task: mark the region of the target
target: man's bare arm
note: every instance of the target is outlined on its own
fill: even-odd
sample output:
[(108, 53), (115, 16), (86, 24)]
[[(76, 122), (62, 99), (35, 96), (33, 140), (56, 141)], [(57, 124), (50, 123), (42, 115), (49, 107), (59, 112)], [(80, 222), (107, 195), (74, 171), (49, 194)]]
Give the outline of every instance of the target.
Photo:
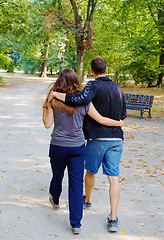
[(57, 99), (62, 101), (65, 102), (66, 93), (64, 93), (56, 92), (52, 90), (49, 95), (48, 98), (48, 105), (49, 103), (53, 98), (57, 98)]

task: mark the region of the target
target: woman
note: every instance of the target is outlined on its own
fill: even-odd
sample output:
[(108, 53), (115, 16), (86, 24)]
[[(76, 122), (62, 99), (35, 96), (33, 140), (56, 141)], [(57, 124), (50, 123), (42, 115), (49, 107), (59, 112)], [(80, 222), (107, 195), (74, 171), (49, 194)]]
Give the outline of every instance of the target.
[(43, 105), (43, 122), (46, 128), (50, 128), (54, 120), (54, 128), (51, 137), (50, 147), (49, 154), (53, 176), (51, 181), (49, 190), (50, 194), (50, 202), (55, 210), (59, 208), (59, 198), (62, 191), (62, 180), (64, 175), (64, 171), (67, 165), (68, 170), (69, 184), (69, 201), (70, 223), (74, 234), (78, 234), (80, 232), (81, 222), (83, 211), (83, 181), (84, 167), (85, 145), (85, 140), (82, 128), (83, 124), (83, 119), (85, 116), (87, 114), (95, 120), (101, 124), (109, 126), (122, 126), (122, 121), (116, 121), (102, 116), (97, 112), (92, 103), (78, 107), (74, 107), (68, 106), (57, 100), (53, 99), (49, 105), (48, 102), (48, 98), (52, 90), (65, 93), (76, 93), (80, 91), (80, 86), (78, 78), (75, 72), (71, 69), (63, 69), (60, 74), (59, 77), (50, 90), (45, 101)]

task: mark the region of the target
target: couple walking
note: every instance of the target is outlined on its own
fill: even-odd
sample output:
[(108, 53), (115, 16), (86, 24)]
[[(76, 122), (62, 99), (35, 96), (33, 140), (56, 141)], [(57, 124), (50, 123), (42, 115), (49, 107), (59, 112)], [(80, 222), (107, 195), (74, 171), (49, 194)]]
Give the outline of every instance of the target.
[[(57, 80), (51, 88), (43, 105), (43, 122), (46, 128), (50, 128), (54, 121), (54, 127), (51, 136), (49, 154), (52, 171), (52, 178), (49, 189), (50, 195), (50, 202), (56, 211), (59, 207), (59, 200), (62, 189), (62, 181), (65, 169), (67, 166), (69, 181), (69, 215), (71, 227), (74, 234), (78, 234), (80, 231), (83, 212), (83, 208), (87, 208), (91, 207), (91, 198), (92, 192), (95, 182), (95, 176), (102, 163), (103, 174), (107, 175), (109, 182), (109, 195), (111, 208), (108, 217), (108, 230), (112, 232), (116, 232), (118, 228), (118, 222), (117, 211), (120, 193), (119, 174), (119, 166), (123, 148), (122, 141), (123, 141), (122, 120), (126, 118), (126, 109), (122, 90), (120, 86), (107, 77), (105, 75), (108, 68), (104, 58), (97, 56), (91, 60), (91, 72), (93, 73), (95, 80), (88, 82), (85, 88), (81, 92), (79, 81), (75, 72), (71, 69), (66, 69), (62, 70)], [(86, 172), (85, 179), (85, 195), (83, 196), (84, 159)], [(85, 139), (88, 141), (85, 147)]]

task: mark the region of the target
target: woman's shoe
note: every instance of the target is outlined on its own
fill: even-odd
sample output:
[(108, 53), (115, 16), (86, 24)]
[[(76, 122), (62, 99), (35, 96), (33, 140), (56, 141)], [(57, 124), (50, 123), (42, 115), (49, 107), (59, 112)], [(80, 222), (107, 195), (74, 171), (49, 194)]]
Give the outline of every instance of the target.
[(49, 200), (51, 204), (54, 209), (54, 210), (58, 210), (59, 209), (59, 205), (54, 204), (52, 196), (50, 194), (49, 199)]

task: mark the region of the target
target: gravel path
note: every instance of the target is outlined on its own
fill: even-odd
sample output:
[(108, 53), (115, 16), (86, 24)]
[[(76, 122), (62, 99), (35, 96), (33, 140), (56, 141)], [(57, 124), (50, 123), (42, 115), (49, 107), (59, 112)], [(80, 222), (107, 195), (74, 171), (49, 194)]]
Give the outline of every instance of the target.
[(45, 240), (58, 239), (65, 240), (80, 239), (95, 240), (99, 239), (104, 240), (110, 239), (115, 240), (164, 240), (164, 174), (162, 171), (164, 164), (164, 120), (148, 121), (147, 119), (141, 120), (134, 118), (127, 118), (125, 121), (124, 130), (125, 134), (124, 149), (120, 168), (121, 194), (118, 214), (120, 221), (120, 227), (118, 233), (112, 234), (108, 232), (105, 219), (109, 212), (108, 183), (106, 178), (100, 169), (96, 177), (96, 183), (93, 194), (92, 201), (92, 209), (84, 211), (84, 217), (82, 223), (82, 230), (79, 236), (73, 236), (69, 223), (68, 214), (67, 173), (65, 173), (63, 184), (63, 191), (60, 204), (61, 206), (60, 210), (54, 211), (51, 207), (48, 201), (48, 189), (51, 176), (51, 172), (48, 155), (48, 149), (51, 131), (44, 128), (42, 122), (42, 107), (43, 98), (51, 81), (46, 80), (42, 81), (29, 81), (27, 80), (8, 87), (0, 88), (0, 181), (0, 240)]

